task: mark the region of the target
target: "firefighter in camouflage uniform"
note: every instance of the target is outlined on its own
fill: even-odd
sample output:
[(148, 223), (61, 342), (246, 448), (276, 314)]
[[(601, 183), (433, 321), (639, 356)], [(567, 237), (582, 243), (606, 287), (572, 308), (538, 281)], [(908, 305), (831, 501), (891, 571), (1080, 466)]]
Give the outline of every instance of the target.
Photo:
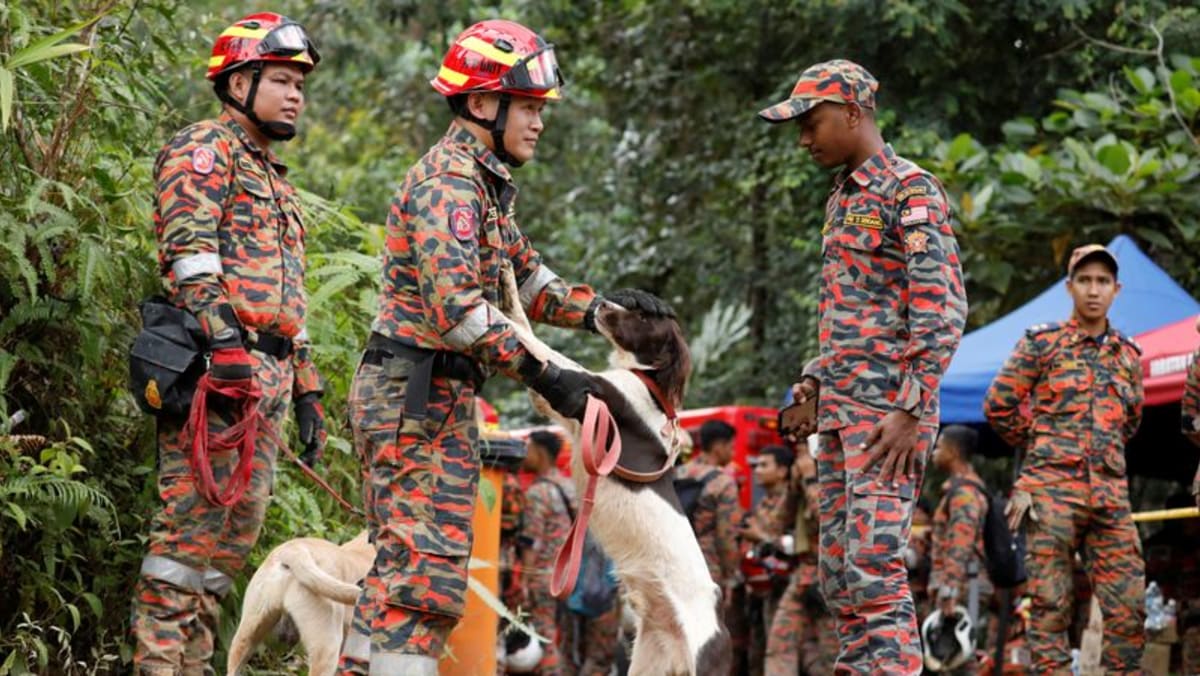
[[(148, 550), (136, 585), (132, 624), (135, 668), (139, 674), (210, 674), (220, 598), (228, 591), (259, 535), (272, 485), (278, 449), (274, 442), (290, 403), (294, 405), (308, 464), (314, 463), (324, 444), (321, 386), (307, 346), (304, 283), (304, 229), (298, 197), (286, 179), (287, 169), (270, 150), (271, 143), (291, 139), (304, 104), (303, 83), (319, 58), (301, 26), (275, 13), (257, 13), (234, 23), (217, 38), (206, 74), (225, 106), (219, 118), (187, 126), (160, 151), (155, 167), (156, 188), (155, 223), (160, 265), (169, 300), (196, 316), (207, 338), (212, 382), (234, 387), (259, 388), (261, 421), (252, 460), (210, 446), (213, 479), (218, 485), (229, 481), (239, 460), (250, 460), (252, 471), (245, 493), (229, 507), (207, 500), (190, 460), (194, 440), (183, 420), (158, 416), (158, 489), (165, 506), (153, 518)], [(213, 405), (207, 417), (208, 439), (219, 438), (237, 421), (232, 406)]]
[[(1200, 597), (1182, 600), (1184, 607), (1181, 615), (1182, 651), (1184, 674), (1200, 674)], [(1184, 393), (1181, 404), (1182, 432), (1195, 444), (1200, 446), (1200, 352), (1193, 356), (1187, 375)], [(1200, 509), (1200, 466), (1198, 466), (1190, 487), (1190, 491), (1196, 506)], [(1197, 319), (1196, 330), (1200, 332), (1200, 319)]]
[(836, 669), (841, 673), (918, 674), (923, 666), (915, 612), (903, 557), (926, 462), (939, 423), (938, 391), (943, 374), (961, 338), (966, 314), (966, 299), (949, 206), (942, 185), (933, 175), (895, 153), (874, 124), (876, 79), (860, 65), (841, 59), (813, 65), (802, 73), (789, 98), (758, 113), (767, 122), (798, 121), (800, 143), (823, 168), (843, 167), (827, 200), (823, 229), (823, 264), (819, 311), (818, 453), (821, 587), (826, 602), (837, 618), (840, 646)]
[[(563, 327), (594, 329), (595, 311), (604, 301), (587, 286), (567, 284), (545, 265), (515, 220), (516, 187), (509, 169), (532, 159), (543, 128), (541, 112), (545, 102), (560, 99), (562, 82), (552, 46), (524, 26), (501, 19), (473, 24), (454, 39), (431, 85), (447, 100), (455, 117), (445, 135), (409, 170), (391, 205), (387, 221), (380, 309), (352, 385), (349, 404), (356, 449), (364, 468), (364, 490), (371, 538), (379, 554), (365, 581), (339, 667), (342, 673), (434, 675), (447, 637), (464, 610), (472, 520), (479, 469), (473, 399), (486, 376), (498, 371), (539, 392), (554, 409), (569, 417), (581, 418), (589, 388), (586, 375), (539, 362), (523, 348), (508, 320), (499, 311), (501, 265), (513, 265), (523, 308), (530, 319)], [(631, 290), (610, 294), (609, 302), (655, 314), (669, 314), (669, 307), (650, 294)]]
[(1072, 608), (1062, 600), (1071, 598), (1073, 556), (1082, 551), (1087, 574), (1104, 617), (1103, 667), (1108, 674), (1138, 673), (1142, 656), (1144, 608), (1144, 564), (1129, 501), (1124, 446), (1140, 425), (1143, 401), (1139, 346), (1110, 326), (1106, 315), (1119, 288), (1117, 260), (1100, 244), (1077, 248), (1069, 258), (1067, 288), (1075, 304), (1069, 321), (1030, 327), (990, 386), (984, 406), (989, 423), (1008, 444), (1024, 451), (1024, 463), (1008, 507), (1009, 522), (1014, 531), (1024, 522), (1027, 536), (1028, 594), (1033, 598), (1028, 636), (1035, 673), (1066, 672), (1072, 665), (1067, 633)]

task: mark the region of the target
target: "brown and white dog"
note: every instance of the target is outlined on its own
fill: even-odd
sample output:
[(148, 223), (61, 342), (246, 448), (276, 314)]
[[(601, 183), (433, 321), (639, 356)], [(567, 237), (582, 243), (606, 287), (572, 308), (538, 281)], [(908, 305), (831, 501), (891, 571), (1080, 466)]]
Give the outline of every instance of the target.
[[(629, 482), (614, 475), (599, 480), (589, 528), (612, 560), (636, 618), (637, 635), (631, 657), (630, 676), (687, 676), (728, 673), (731, 660), (730, 638), (720, 618), (721, 590), (711, 578), (701, 549), (677, 499), (673, 483), (674, 471), (669, 471), (651, 483)], [(535, 358), (588, 374), (618, 423), (623, 448), (621, 465), (637, 472), (651, 472), (660, 468), (671, 454), (676, 429), (647, 386), (631, 369), (645, 369), (673, 407), (679, 406), (690, 371), (690, 353), (676, 320), (668, 317), (652, 317), (608, 303), (598, 309), (596, 319), (597, 331), (613, 345), (609, 369), (594, 374), (547, 346), (535, 336), (517, 298), (517, 286), (510, 267), (503, 272), (504, 295), (501, 309), (513, 320), (519, 339)], [(572, 434), (573, 474), (582, 495), (586, 475), (579, 452), (581, 423), (561, 416), (531, 392), (536, 407)]]
[(286, 615), (296, 627), (308, 658), (311, 676), (331, 676), (335, 673), (344, 638), (349, 628), (360, 592), (358, 584), (368, 573), (375, 558), (375, 549), (368, 541), (368, 533), (364, 531), (352, 540), (340, 546), (320, 538), (299, 538), (287, 541), (273, 549), (252, 577), (245, 592), (240, 623), (229, 649), (226, 672), (231, 676), (238, 675), (253, 654), (255, 649)]

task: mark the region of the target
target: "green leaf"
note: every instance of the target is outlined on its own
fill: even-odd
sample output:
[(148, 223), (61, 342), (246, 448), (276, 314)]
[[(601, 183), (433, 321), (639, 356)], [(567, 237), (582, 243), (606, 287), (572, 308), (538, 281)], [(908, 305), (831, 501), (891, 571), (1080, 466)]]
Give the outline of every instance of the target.
[(1169, 251), (1175, 248), (1171, 240), (1158, 230), (1148, 227), (1140, 227), (1136, 229), (1136, 234), (1141, 238), (1159, 248)]
[(32, 47), (27, 48), (15, 54), (5, 65), (10, 69), (15, 69), (58, 57), (72, 54), (92, 49), (89, 45), (78, 43), (71, 43), (67, 44), (47, 46), (36, 50)]
[(479, 486), (479, 496), (482, 501), (484, 506), (489, 513), (494, 511), (498, 498), (497, 490), (493, 482), (487, 477), (481, 476)]
[(1153, 89), (1155, 82), (1155, 78), (1151, 70), (1143, 66), (1133, 69), (1127, 66), (1122, 69), (1131, 85), (1140, 93), (1145, 94)]
[(1178, 95), (1188, 90), (1192, 85), (1192, 75), (1188, 72), (1184, 70), (1177, 70), (1171, 73), (1170, 80), (1170, 85), (1173, 91)]
[(957, 163), (966, 158), (971, 154), (974, 142), (970, 135), (964, 133), (958, 135), (951, 143), (947, 155), (947, 159), (952, 162)]
[(87, 602), (93, 613), (98, 618), (102, 618), (103, 616), (104, 607), (102, 601), (96, 594), (89, 592), (84, 592), (82, 595), (83, 599)]
[(1020, 118), (1005, 122), (1002, 126), (1002, 131), (1007, 139), (1013, 142), (1030, 139), (1036, 136), (1037, 130), (1033, 121), (1028, 118)]
[(1131, 164), (1131, 160), (1125, 147), (1119, 142), (1104, 146), (1097, 152), (1097, 158), (1099, 162), (1116, 176), (1122, 176), (1126, 174), (1130, 168)]
[(14, 93), (14, 84), (12, 72), (6, 68), (0, 67), (0, 132), (6, 132), (9, 125), (13, 107)]
[(20, 506), (13, 502), (8, 502), (5, 506), (8, 512), (11, 514), (21, 530), (25, 529), (28, 519), (27, 515)]

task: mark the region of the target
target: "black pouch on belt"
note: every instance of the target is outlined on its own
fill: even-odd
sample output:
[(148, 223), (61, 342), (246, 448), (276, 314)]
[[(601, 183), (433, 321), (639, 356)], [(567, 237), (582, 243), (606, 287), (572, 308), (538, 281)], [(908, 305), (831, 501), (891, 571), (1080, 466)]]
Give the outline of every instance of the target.
[(144, 300), (140, 306), (143, 328), (136, 337), (129, 351), (130, 376), (129, 387), (140, 408), (146, 413), (171, 417), (184, 417), (190, 409), (197, 381), (206, 368), (203, 356), (207, 348), (206, 339), (198, 320), (190, 313), (175, 306), (162, 297), (155, 296)]

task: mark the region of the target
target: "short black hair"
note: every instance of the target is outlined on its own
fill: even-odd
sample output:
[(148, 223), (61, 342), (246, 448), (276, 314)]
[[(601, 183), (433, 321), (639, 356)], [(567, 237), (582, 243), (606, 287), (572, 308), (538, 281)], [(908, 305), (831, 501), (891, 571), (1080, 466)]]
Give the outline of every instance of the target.
[(777, 465), (790, 470), (791, 465), (795, 462), (795, 454), (790, 448), (780, 445), (769, 445), (762, 448), (759, 452), (759, 457), (771, 456)]
[(953, 446), (964, 460), (968, 460), (974, 456), (977, 450), (979, 433), (969, 426), (955, 424), (948, 426), (940, 433), (945, 442)]
[(530, 433), (529, 440), (545, 449), (552, 460), (556, 460), (561, 450), (563, 444), (562, 439), (559, 435), (549, 431), (541, 430)]
[(705, 452), (709, 451), (714, 443), (732, 440), (736, 435), (736, 431), (734, 427), (724, 421), (716, 420), (710, 420), (703, 423), (700, 429), (700, 447)]

